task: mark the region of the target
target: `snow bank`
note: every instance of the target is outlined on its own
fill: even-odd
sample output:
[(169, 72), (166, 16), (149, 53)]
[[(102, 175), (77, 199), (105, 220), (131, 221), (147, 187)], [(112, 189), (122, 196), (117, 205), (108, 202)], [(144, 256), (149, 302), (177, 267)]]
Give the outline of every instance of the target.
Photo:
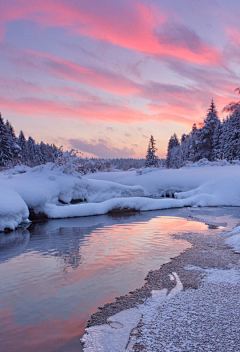
[(10, 188), (4, 185), (0, 185), (0, 232), (7, 228), (11, 229), (15, 229), (20, 223), (28, 221), (29, 212), (26, 204), (17, 192)]
[(127, 210), (146, 211), (162, 209), (175, 208), (183, 207), (186, 202), (174, 199), (155, 199), (136, 197), (131, 198), (116, 198), (112, 199), (99, 203), (88, 203), (72, 205), (67, 207), (65, 206), (60, 207), (54, 204), (46, 204), (43, 210), (46, 215), (50, 218), (55, 218), (76, 217), (81, 216), (100, 215), (105, 214), (111, 211), (118, 210)]
[(149, 170), (140, 174), (133, 171), (123, 172), (102, 172), (82, 177), (75, 174), (66, 174), (62, 168), (53, 169), (53, 163), (32, 168), (19, 167), (4, 173), (0, 173), (1, 194), (0, 209), (1, 229), (8, 227), (13, 229), (20, 223), (26, 220), (28, 214), (27, 208), (33, 209), (36, 213), (43, 212), (50, 218), (63, 218), (105, 214), (111, 211), (126, 210), (134, 210), (143, 211), (190, 206), (240, 206), (240, 165), (228, 165), (223, 167), (215, 166), (184, 168), (176, 170), (170, 169), (159, 169)]
[(97, 173), (92, 175), (88, 175), (88, 179), (103, 180), (111, 181), (125, 185), (138, 185), (143, 187), (145, 197), (158, 197), (171, 196), (174, 194), (175, 198), (183, 200), (186, 206), (240, 206), (240, 165), (231, 165), (222, 167), (216, 166), (196, 167), (192, 168), (170, 169), (159, 169), (155, 172), (151, 172), (141, 175), (134, 174), (134, 172), (108, 173)]

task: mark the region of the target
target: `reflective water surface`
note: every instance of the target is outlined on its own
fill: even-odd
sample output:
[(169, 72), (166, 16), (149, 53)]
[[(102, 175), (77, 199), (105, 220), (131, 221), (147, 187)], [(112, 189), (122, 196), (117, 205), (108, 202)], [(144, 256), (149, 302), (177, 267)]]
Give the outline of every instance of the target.
[(35, 225), (28, 229), (20, 229), (9, 234), (0, 234), (0, 352), (26, 351), (37, 352), (64, 351), (69, 352), (82, 350), (79, 339), (84, 330), (87, 320), (97, 307), (111, 301), (118, 295), (122, 295), (143, 285), (147, 271), (156, 269), (162, 264), (191, 245), (185, 241), (172, 238), (170, 233), (207, 231), (209, 226), (203, 222), (197, 221), (179, 210), (131, 214), (113, 217), (105, 216), (73, 219), (55, 220)]

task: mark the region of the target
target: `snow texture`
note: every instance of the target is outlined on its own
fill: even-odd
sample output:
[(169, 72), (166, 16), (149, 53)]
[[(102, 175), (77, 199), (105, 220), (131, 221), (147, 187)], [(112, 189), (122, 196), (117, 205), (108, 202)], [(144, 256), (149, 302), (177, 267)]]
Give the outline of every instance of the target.
[[(36, 213), (43, 212), (50, 218), (61, 218), (85, 216), (105, 214), (113, 210), (130, 210), (145, 211), (171, 208), (210, 206), (240, 206), (240, 185), (239, 181), (240, 171), (240, 165), (229, 165), (222, 167), (217, 166), (191, 167), (174, 170), (164, 169), (146, 170), (146, 172), (100, 172), (82, 177), (77, 174), (67, 174), (62, 167), (54, 169), (54, 165), (50, 163), (32, 168), (19, 166), (7, 172), (0, 172), (1, 193), (0, 204), (0, 229), (9, 228), (13, 229), (28, 218), (28, 208), (32, 208)], [(71, 204), (70, 201), (81, 202), (78, 204)]]
[[(214, 269), (206, 269), (190, 266), (186, 270), (201, 270), (205, 275), (202, 285), (196, 290), (182, 291), (183, 286), (176, 272), (170, 275), (170, 280), (176, 280), (176, 285), (167, 296), (167, 289), (152, 291), (152, 296), (137, 308), (128, 309), (108, 318), (108, 324), (88, 328), (82, 339), (85, 352), (108, 352), (112, 351), (121, 352), (132, 351), (133, 344), (137, 342), (145, 347), (144, 351), (151, 352), (159, 351), (176, 352), (184, 351), (189, 352), (197, 351), (212, 352), (222, 351), (224, 345), (224, 351), (229, 352), (236, 351), (240, 344), (239, 331), (240, 308), (239, 295), (239, 288), (240, 279), (239, 270), (233, 268), (228, 270)], [(141, 320), (141, 335), (137, 338), (137, 325)]]
[(170, 279), (176, 280), (176, 285), (167, 296), (167, 289), (157, 290), (152, 290), (152, 296), (146, 300), (144, 304), (140, 305), (136, 308), (131, 308), (118, 313), (107, 319), (108, 324), (94, 326), (86, 329), (86, 332), (81, 340), (84, 344), (84, 351), (87, 352), (130, 352), (136, 340), (136, 334), (135, 329), (141, 318), (144, 319), (152, 318), (157, 310), (157, 308), (164, 300), (172, 298), (184, 288), (177, 274), (172, 272)]
[(157, 351), (178, 352), (182, 351), (191, 352), (195, 351), (214, 352), (223, 351), (230, 352), (239, 350), (240, 341), (239, 332), (240, 307), (239, 296), (239, 286), (240, 280), (239, 271), (235, 269), (225, 270), (212, 269), (203, 271), (206, 275), (202, 285), (196, 290), (190, 289), (183, 292), (173, 299), (160, 305), (152, 315), (151, 311), (147, 316), (143, 316), (142, 320), (141, 337), (136, 341), (145, 347), (144, 351), (150, 352)]
[(0, 184), (0, 232), (7, 228), (11, 229), (15, 229), (20, 223), (28, 221), (29, 212), (26, 204), (20, 196), (19, 194), (9, 187)]
[(237, 227), (233, 229), (229, 235), (231, 235), (225, 241), (229, 246), (233, 248), (236, 253), (240, 253), (240, 226), (237, 226)]

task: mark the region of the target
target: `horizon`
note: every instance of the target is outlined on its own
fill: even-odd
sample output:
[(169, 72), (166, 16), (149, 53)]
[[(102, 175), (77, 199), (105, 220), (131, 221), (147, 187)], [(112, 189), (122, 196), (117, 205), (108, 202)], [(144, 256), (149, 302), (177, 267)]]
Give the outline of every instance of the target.
[(0, 77), (0, 110), (5, 121), (9, 120), (18, 134), (22, 129), (26, 137), (30, 136), (38, 142), (53, 143), (66, 149), (76, 148), (86, 157), (107, 158), (129, 158), (140, 159), (145, 158), (148, 144), (151, 134), (156, 140), (158, 158), (165, 158), (169, 139), (175, 132), (179, 139), (183, 133), (189, 133), (193, 124), (202, 124), (213, 97), (221, 121), (225, 115), (221, 111), (231, 100), (239, 100), (234, 90), (239, 86), (240, 28), (239, 21), (240, 3), (229, 4), (222, 0), (204, 1), (200, 3), (185, 0), (179, 3), (169, 4), (167, 0), (147, 1), (122, 0), (113, 2), (109, 0), (98, 1), (52, 0), (42, 2), (22, 0), (10, 0), (0, 4), (1, 15), (0, 36), (0, 61), (2, 69)]

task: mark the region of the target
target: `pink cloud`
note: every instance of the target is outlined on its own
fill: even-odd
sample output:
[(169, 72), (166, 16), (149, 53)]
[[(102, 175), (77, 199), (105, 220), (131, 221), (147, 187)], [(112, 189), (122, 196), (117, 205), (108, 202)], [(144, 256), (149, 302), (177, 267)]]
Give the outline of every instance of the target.
[(146, 4), (132, 0), (117, 2), (103, 0), (101, 3), (97, 0), (88, 1), (84, 0), (77, 2), (70, 1), (65, 3), (59, 0), (51, 0), (33, 1), (30, 5), (28, 0), (10, 0), (7, 2), (2, 3), (0, 7), (2, 23), (6, 23), (14, 20), (25, 19), (34, 22), (43, 27), (61, 27), (67, 29), (69, 32), (86, 36), (95, 40), (101, 40), (117, 46), (158, 56), (174, 57), (186, 61), (201, 64), (219, 64), (221, 61), (221, 56), (217, 48), (201, 43), (200, 50), (181, 43), (167, 42), (155, 32), (157, 28), (167, 21), (167, 16), (159, 10), (155, 4)]
[(32, 98), (24, 99), (8, 99), (0, 98), (0, 104), (2, 111), (5, 110), (8, 112), (15, 113), (22, 116), (41, 118), (50, 118), (67, 121), (69, 120), (78, 119), (89, 123), (93, 123), (97, 121), (117, 123), (128, 124), (151, 121), (154, 117), (140, 111), (132, 109), (126, 106), (113, 106), (98, 102), (94, 103), (88, 102), (72, 105), (41, 99)]
[(197, 116), (199, 120), (199, 115), (203, 111), (196, 109), (189, 109), (186, 107), (178, 106), (174, 106), (172, 105), (171, 107), (167, 106), (160, 106), (156, 104), (149, 104), (148, 103), (147, 108), (155, 113), (155, 117), (156, 119), (156, 116), (160, 123), (161, 122), (169, 121), (189, 126), (190, 128), (194, 122)]
[(0, 43), (2, 43), (4, 39), (6, 31), (6, 27), (5, 26), (1, 26), (3, 27), (0, 27)]
[(136, 83), (124, 77), (111, 72), (106, 70), (88, 68), (70, 61), (58, 58), (51, 55), (38, 52), (30, 50), (25, 50), (25, 57), (22, 57), (17, 61), (18, 65), (22, 65), (29, 66), (29, 60), (34, 68), (36, 68), (47, 71), (61, 79), (72, 81), (90, 86), (111, 93), (119, 95), (127, 95), (137, 93), (140, 91), (140, 86)]
[(1, 94), (4, 95), (8, 94), (8, 96), (16, 96), (16, 94), (26, 93), (27, 92), (28, 94), (39, 93), (43, 92), (43, 91), (37, 84), (23, 80), (24, 79), (12, 79), (8, 78), (0, 77), (0, 84)]
[(193, 123), (198, 121), (200, 116), (205, 116), (205, 112), (207, 108), (203, 111), (199, 109), (188, 109), (187, 107), (175, 106), (160, 106), (156, 104), (148, 104), (149, 113), (145, 113), (131, 108), (118, 102), (119, 104), (112, 105), (98, 99), (94, 101), (93, 97), (83, 102), (71, 105), (66, 103), (34, 98), (18, 99), (8, 99), (0, 98), (0, 105), (3, 113), (5, 109), (9, 113), (13, 113), (22, 116), (26, 116), (34, 118), (50, 118), (63, 121), (76, 120), (85, 121), (89, 123), (102, 122), (118, 123), (122, 124), (129, 125), (141, 122), (155, 122), (161, 124), (167, 121), (171, 121), (191, 127)]

